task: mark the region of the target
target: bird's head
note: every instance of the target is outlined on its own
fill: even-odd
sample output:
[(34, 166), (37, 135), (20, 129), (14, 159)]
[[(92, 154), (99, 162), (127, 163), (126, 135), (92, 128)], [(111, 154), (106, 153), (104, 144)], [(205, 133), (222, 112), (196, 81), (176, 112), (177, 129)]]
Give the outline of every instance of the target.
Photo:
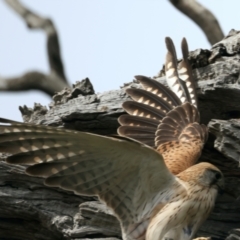
[(215, 166), (211, 164), (206, 162), (204, 162), (194, 165), (177, 175), (180, 179), (189, 183), (196, 184), (202, 186), (206, 188), (212, 188), (216, 189), (220, 193), (222, 193), (224, 188), (224, 178), (222, 172)]

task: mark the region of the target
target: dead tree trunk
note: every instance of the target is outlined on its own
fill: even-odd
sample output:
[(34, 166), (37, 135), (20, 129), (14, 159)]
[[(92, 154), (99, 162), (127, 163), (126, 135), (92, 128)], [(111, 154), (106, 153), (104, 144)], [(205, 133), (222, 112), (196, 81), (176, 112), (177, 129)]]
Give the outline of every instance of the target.
[[(240, 99), (240, 87), (239, 83), (240, 69), (240, 33), (232, 30), (223, 41), (214, 45), (210, 51), (200, 49), (190, 53), (190, 57), (198, 87), (198, 95), (202, 122), (208, 124), (211, 134), (202, 154), (201, 161), (208, 161), (216, 165), (223, 171), (226, 181), (226, 193), (219, 197), (214, 211), (198, 232), (198, 236), (210, 236), (214, 239), (240, 239), (240, 211), (240, 171), (239, 167), (240, 157)], [(58, 189), (45, 187), (40, 179), (30, 177), (24, 174), (24, 167), (7, 165), (4, 160), (0, 162), (0, 239), (39, 239), (78, 239), (121, 238), (119, 223), (109, 210), (95, 198), (89, 198), (76, 196), (72, 193)], [(49, 110), (37, 104), (33, 109), (25, 107), (20, 108), (25, 121), (29, 121), (38, 124), (52, 125), (102, 134), (115, 134), (118, 126), (117, 118), (124, 113), (121, 107), (122, 102), (127, 99), (124, 88), (95, 95), (92, 86), (87, 78), (70, 90), (64, 90), (53, 97), (54, 101)], [(164, 82), (166, 78), (158, 76), (157, 80)], [(133, 87), (139, 87), (138, 83), (129, 83)]]

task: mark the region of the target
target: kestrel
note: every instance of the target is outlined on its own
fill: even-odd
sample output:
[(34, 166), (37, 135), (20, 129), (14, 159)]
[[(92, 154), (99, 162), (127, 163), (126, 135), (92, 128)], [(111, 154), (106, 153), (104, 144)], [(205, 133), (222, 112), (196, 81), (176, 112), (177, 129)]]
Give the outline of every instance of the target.
[(218, 189), (223, 187), (223, 176), (220, 170), (209, 163), (202, 163), (194, 165), (201, 153), (202, 148), (207, 136), (207, 130), (205, 126), (199, 124), (199, 114), (197, 108), (197, 100), (191, 74), (191, 69), (187, 59), (188, 50), (185, 38), (182, 43), (183, 59), (178, 72), (174, 45), (170, 38), (166, 38), (167, 47), (166, 70), (167, 80), (171, 90), (154, 80), (144, 77), (136, 77), (145, 89), (128, 89), (127, 93), (136, 101), (128, 101), (122, 105), (130, 115), (123, 115), (119, 120), (122, 125), (118, 130), (119, 134), (129, 137), (107, 137), (94, 134), (26, 123), (21, 123), (0, 118), (0, 151), (13, 154), (7, 158), (7, 162), (13, 164), (24, 164), (31, 165), (25, 170), (28, 175), (43, 177), (47, 186), (59, 187), (68, 190), (80, 195), (97, 196), (111, 208), (121, 224), (123, 240), (168, 240), (188, 240), (192, 239), (197, 230), (213, 208)]

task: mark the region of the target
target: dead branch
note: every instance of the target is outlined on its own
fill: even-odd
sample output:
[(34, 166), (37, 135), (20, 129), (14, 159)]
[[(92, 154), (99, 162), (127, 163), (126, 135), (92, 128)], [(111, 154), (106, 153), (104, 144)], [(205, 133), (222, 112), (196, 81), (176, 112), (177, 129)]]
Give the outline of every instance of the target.
[(9, 78), (4, 78), (0, 77), (0, 91), (16, 91), (31, 90), (35, 89), (36, 90), (40, 90), (46, 93), (51, 96), (53, 96), (56, 92), (60, 91), (66, 87), (69, 87), (66, 82), (60, 81), (59, 82), (59, 77), (55, 74), (53, 72), (48, 75), (35, 71), (31, 71), (21, 76)]
[(1, 78), (0, 87), (0, 91), (20, 91), (34, 89), (40, 90), (46, 93), (51, 96), (53, 96), (55, 92), (59, 91), (66, 87), (71, 88), (67, 80), (64, 72), (64, 68), (61, 56), (59, 41), (57, 31), (51, 19), (46, 18), (42, 17), (23, 6), (20, 1), (16, 0), (4, 0), (16, 13), (20, 15), (27, 24), (28, 28), (33, 29), (40, 29), (44, 31), (47, 36), (47, 47), (48, 59), (50, 67), (50, 72), (48, 75), (38, 72), (29, 72), (20, 77), (10, 78)]
[(224, 34), (215, 16), (207, 9), (196, 1), (194, 0), (169, 0), (176, 8), (191, 19), (202, 29), (206, 36), (208, 40), (212, 45), (224, 38)]

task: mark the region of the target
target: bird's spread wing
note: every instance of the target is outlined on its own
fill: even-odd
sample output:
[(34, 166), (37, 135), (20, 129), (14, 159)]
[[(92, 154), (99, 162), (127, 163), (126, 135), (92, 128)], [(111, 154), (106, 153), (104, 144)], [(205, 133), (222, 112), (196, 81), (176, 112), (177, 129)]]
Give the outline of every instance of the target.
[(198, 137), (198, 139), (201, 135), (198, 122), (199, 122), (199, 114), (197, 109), (192, 105), (187, 102), (183, 104), (182, 105), (175, 108), (166, 114), (166, 115), (158, 126), (157, 128), (155, 142), (157, 147), (158, 147), (167, 142), (174, 141), (183, 140), (185, 141), (192, 140), (192, 138)]
[(120, 116), (118, 120), (121, 125), (118, 129), (118, 134), (122, 136), (126, 136), (135, 139), (148, 145), (155, 148), (155, 133), (159, 124), (166, 114), (177, 106), (181, 104), (180, 100), (176, 94), (162, 84), (154, 80), (144, 76), (137, 76), (135, 77), (141, 84), (144, 89), (126, 89), (127, 94), (135, 101), (128, 101), (124, 102), (122, 106), (129, 115), (124, 115)]
[(194, 106), (187, 102), (169, 112), (159, 125), (156, 132), (156, 136), (155, 141), (156, 141), (157, 149), (162, 155), (168, 168), (173, 174), (177, 174), (185, 170), (195, 164), (200, 156), (202, 151), (203, 146), (207, 139), (208, 133), (207, 126), (199, 124), (199, 115), (197, 110)]
[(9, 120), (0, 118), (0, 151), (13, 154), (7, 158), (7, 162), (13, 164), (23, 164), (30, 165), (26, 171), (29, 175), (42, 177), (45, 178), (45, 184), (49, 186), (59, 187), (83, 195), (97, 195), (110, 207), (111, 207), (122, 223), (127, 226), (139, 220), (144, 209), (149, 212), (153, 209), (146, 210), (146, 206), (150, 204), (157, 195), (162, 193), (163, 196), (159, 197), (158, 201), (165, 197), (163, 193), (167, 189), (171, 189), (172, 184), (177, 184), (175, 177), (170, 173), (165, 164), (161, 155), (153, 149), (136, 141), (126, 138), (116, 139), (93, 134), (62, 129), (51, 127), (13, 122)]
[[(207, 127), (199, 124), (200, 119), (197, 107), (197, 97), (190, 65), (188, 61), (188, 47), (185, 38), (182, 42), (182, 47), (183, 59), (179, 66), (179, 71), (177, 68), (177, 62), (175, 48), (171, 39), (166, 37), (166, 44), (168, 49), (165, 66), (167, 82), (170, 89), (155, 80), (142, 76), (136, 76), (136, 78), (141, 84), (144, 89), (127, 89), (126, 92), (134, 101), (128, 101), (123, 104), (123, 107), (129, 115), (122, 115), (119, 119), (120, 126), (118, 130), (119, 135), (130, 137), (157, 149), (162, 154), (167, 165), (171, 172), (177, 174), (182, 171), (195, 164), (201, 153), (203, 146), (207, 139), (208, 134)], [(182, 81), (179, 77), (179, 74), (183, 79)]]
[(167, 88), (162, 84), (156, 81), (146, 77), (142, 76), (136, 76), (136, 78), (142, 85), (144, 89), (126, 89), (127, 94), (131, 96), (134, 101), (127, 101), (123, 103), (123, 107), (129, 115), (124, 115), (120, 116), (118, 120), (121, 125), (118, 130), (118, 135), (126, 136), (135, 139), (144, 143), (152, 147), (155, 147), (155, 134), (157, 127), (162, 119), (167, 115), (165, 114), (182, 102), (179, 99), (172, 91)]

